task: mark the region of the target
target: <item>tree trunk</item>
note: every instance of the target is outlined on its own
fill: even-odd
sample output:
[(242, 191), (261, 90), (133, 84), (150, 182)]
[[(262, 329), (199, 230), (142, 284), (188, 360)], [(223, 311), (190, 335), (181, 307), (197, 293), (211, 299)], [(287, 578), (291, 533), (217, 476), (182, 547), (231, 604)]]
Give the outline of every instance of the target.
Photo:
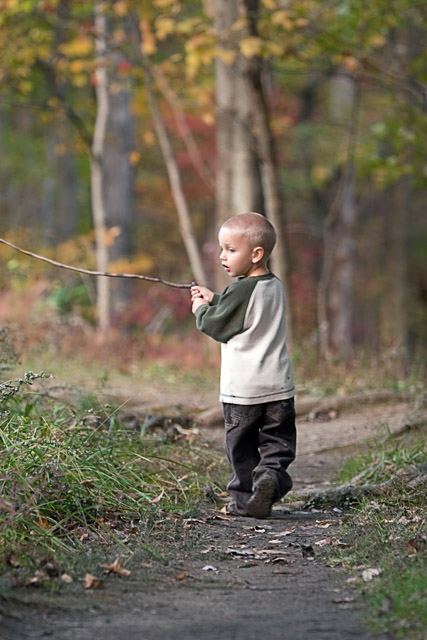
[[(349, 357), (352, 346), (352, 309), (355, 251), (354, 232), (357, 214), (355, 199), (355, 163), (354, 159), (357, 134), (358, 100), (358, 89), (354, 78), (339, 74), (332, 82), (332, 98), (331, 113), (341, 121), (347, 118), (347, 151), (345, 164), (335, 198), (324, 222), (323, 231), (324, 247), (322, 271), (318, 289), (318, 321), (320, 348), (322, 355), (328, 355), (331, 349), (345, 358)], [(336, 80), (340, 86), (340, 91), (334, 91)]]
[[(108, 82), (106, 64), (106, 18), (103, 12), (104, 0), (96, 0), (94, 11), (94, 20), (96, 36), (95, 48), (96, 52), (95, 88), (96, 100), (96, 116), (92, 146), (91, 165), (91, 191), (92, 211), (95, 229), (96, 249), (96, 265), (98, 271), (108, 271), (108, 257), (106, 229), (106, 215), (104, 203), (104, 175), (103, 158), (109, 111), (109, 105)], [(98, 277), (97, 282), (97, 321), (101, 339), (104, 339), (110, 325), (110, 286), (109, 279), (105, 277)]]
[[(235, 59), (231, 64), (227, 64), (218, 56), (216, 60), (217, 145), (216, 221), (217, 228), (228, 218), (234, 215), (246, 212), (263, 210), (262, 190), (254, 140), (252, 132), (252, 110), (249, 89), (245, 73), (245, 62), (239, 51), (235, 35), (231, 29), (239, 14), (237, 0), (214, 0), (214, 19), (220, 47), (235, 54)], [(217, 287), (229, 282), (222, 270), (217, 272)]]
[(392, 188), (386, 199), (387, 206), (383, 218), (384, 228), (383, 235), (384, 239), (383, 254), (383, 283), (380, 312), (380, 341), (382, 349), (389, 352), (391, 350), (405, 355), (407, 344), (406, 277), (406, 268), (407, 260), (406, 256), (407, 224), (406, 218), (409, 205), (409, 191), (407, 179), (401, 178)]
[[(130, 80), (116, 74), (116, 68), (123, 56), (118, 52), (112, 52), (110, 57), (111, 61), (109, 72), (109, 86), (115, 89), (109, 93), (108, 133), (105, 140), (104, 159), (104, 195), (106, 222), (106, 227), (109, 231), (108, 256), (110, 265), (122, 259), (129, 260), (131, 253), (131, 244), (133, 209), (133, 173), (130, 156), (133, 146), (133, 119), (130, 107), (131, 95), (130, 86)], [(126, 306), (129, 300), (130, 290), (130, 283), (124, 279), (117, 279), (110, 284), (111, 313), (120, 313)]]
[[(154, 91), (148, 56), (144, 52), (140, 45), (138, 48), (141, 55), (146, 89), (154, 126), (159, 143), (167, 169), (172, 195), (177, 210), (181, 235), (187, 254), (192, 272), (196, 282), (203, 285), (207, 285), (207, 277), (195, 234), (186, 198), (183, 189), (179, 171), (166, 128), (160, 112)], [(137, 28), (137, 21), (133, 20), (133, 26), (138, 36), (139, 44), (141, 41), (141, 34)]]
[[(280, 192), (277, 168), (277, 157), (274, 140), (271, 130), (268, 105), (265, 95), (262, 82), (262, 67), (261, 60), (257, 55), (250, 59), (245, 59), (246, 74), (251, 98), (251, 108), (253, 115), (256, 146), (260, 169), (264, 199), (265, 213), (276, 229), (277, 237), (276, 247), (273, 256), (273, 267), (276, 274), (281, 280), (287, 294), (288, 339), (292, 341), (292, 325), (291, 298), (289, 276), (289, 254), (285, 231), (285, 221)], [(257, 24), (258, 16), (258, 0), (240, 0), (241, 10), (248, 19), (249, 25), (249, 34), (253, 37), (259, 37)]]

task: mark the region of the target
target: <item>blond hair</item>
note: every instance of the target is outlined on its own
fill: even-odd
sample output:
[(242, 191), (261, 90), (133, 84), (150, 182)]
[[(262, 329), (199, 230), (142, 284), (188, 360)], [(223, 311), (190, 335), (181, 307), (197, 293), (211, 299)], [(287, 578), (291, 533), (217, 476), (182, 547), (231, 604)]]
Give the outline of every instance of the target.
[(273, 226), (262, 214), (251, 212), (233, 216), (224, 222), (221, 228), (241, 233), (247, 240), (250, 244), (252, 248), (259, 246), (264, 249), (264, 259), (266, 260), (270, 257), (276, 242), (276, 232)]

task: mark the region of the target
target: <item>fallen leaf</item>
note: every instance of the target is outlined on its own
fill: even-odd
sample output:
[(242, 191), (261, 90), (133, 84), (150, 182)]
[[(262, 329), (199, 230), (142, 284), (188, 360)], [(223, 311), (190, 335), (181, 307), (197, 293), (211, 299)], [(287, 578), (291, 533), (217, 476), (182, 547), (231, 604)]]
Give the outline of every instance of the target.
[(365, 582), (370, 581), (375, 577), (377, 577), (381, 574), (382, 570), (377, 568), (367, 568), (369, 569), (365, 569), (362, 573), (362, 578)]
[(155, 504), (159, 502), (162, 498), (164, 494), (164, 490), (162, 490), (160, 494), (155, 498), (149, 501), (149, 504)]
[(100, 568), (103, 568), (110, 572), (116, 573), (120, 575), (125, 576), (127, 577), (131, 575), (131, 571), (122, 567), (119, 558), (118, 558), (111, 564), (99, 564)]
[(87, 573), (84, 578), (83, 585), (85, 589), (91, 589), (89, 588), (95, 589), (100, 588), (102, 584), (102, 581), (91, 574)]
[(69, 575), (64, 573), (64, 574), (61, 575), (61, 581), (65, 583), (66, 584), (70, 584), (73, 582), (73, 578)]
[(6, 563), (15, 568), (17, 568), (20, 566), (20, 562), (19, 561), (13, 553), (8, 553), (5, 558)]
[(34, 575), (28, 578), (26, 582), (27, 587), (28, 586), (37, 586), (41, 584), (43, 584), (42, 583), (46, 577), (45, 573), (39, 570), (37, 570)]
[(174, 579), (178, 581), (180, 581), (184, 580), (187, 576), (188, 575), (184, 572), (186, 571), (180, 571), (175, 577)]
[(354, 602), (355, 598), (352, 596), (346, 596), (342, 597), (338, 597), (333, 599), (332, 602), (337, 604)]
[(333, 544), (332, 543), (332, 538), (328, 537), (328, 538), (323, 539), (315, 542), (314, 544), (321, 547), (329, 545)]
[(205, 565), (202, 569), (202, 571), (219, 571), (214, 566), (210, 565)]

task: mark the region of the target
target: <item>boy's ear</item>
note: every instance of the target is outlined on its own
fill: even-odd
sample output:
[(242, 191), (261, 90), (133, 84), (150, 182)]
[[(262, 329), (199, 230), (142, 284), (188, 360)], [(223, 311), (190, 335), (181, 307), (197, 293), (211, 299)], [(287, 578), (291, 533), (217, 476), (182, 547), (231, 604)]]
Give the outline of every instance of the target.
[(252, 261), (253, 263), (257, 263), (261, 262), (264, 256), (264, 248), (259, 246), (256, 246), (252, 251)]

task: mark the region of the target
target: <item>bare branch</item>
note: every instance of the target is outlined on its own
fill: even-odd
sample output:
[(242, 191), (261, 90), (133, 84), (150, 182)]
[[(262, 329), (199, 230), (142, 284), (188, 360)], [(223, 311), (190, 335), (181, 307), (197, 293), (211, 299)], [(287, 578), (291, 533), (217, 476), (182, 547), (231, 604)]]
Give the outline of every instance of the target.
[(171, 287), (185, 289), (190, 289), (192, 285), (191, 283), (175, 283), (164, 280), (158, 277), (153, 277), (137, 274), (104, 272), (100, 272), (77, 267), (65, 264), (27, 250), (25, 250), (12, 243), (0, 237), (0, 242), (22, 253), (30, 256), (58, 267), (85, 274), (95, 276), (114, 277), (140, 279), (152, 282), (163, 284)]

